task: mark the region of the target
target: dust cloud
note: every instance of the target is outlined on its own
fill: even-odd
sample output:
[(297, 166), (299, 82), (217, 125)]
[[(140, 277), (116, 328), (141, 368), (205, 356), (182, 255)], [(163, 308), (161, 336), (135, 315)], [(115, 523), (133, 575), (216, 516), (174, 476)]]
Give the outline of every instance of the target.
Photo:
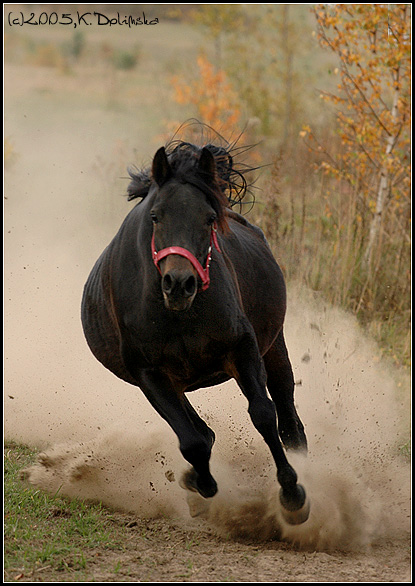
[[(395, 382), (378, 357), (377, 349), (364, 336), (353, 319), (294, 286), (289, 287), (286, 339), (295, 374), (297, 408), (306, 428), (310, 453), (306, 459), (289, 455), (311, 499), (311, 516), (304, 525), (289, 528), (280, 517), (275, 469), (267, 449), (249, 421), (245, 399), (233, 382), (194, 393), (188, 398), (218, 436), (212, 455), (212, 471), (219, 484), (219, 495), (208, 501), (181, 489), (178, 482), (185, 467), (174, 434), (145, 401), (139, 390), (117, 379), (93, 358), (82, 335), (79, 311), (82, 288), (91, 267), (131, 206), (120, 197), (104, 218), (100, 213), (102, 189), (91, 154), (99, 150), (90, 131), (70, 146), (60, 128), (53, 131), (15, 132), (19, 157), (14, 166), (6, 171), (5, 230), (5, 438), (43, 449), (39, 462), (26, 471), (26, 480), (47, 491), (92, 500), (145, 517), (164, 515), (213, 526), (219, 533), (235, 538), (264, 539), (280, 538), (306, 549), (354, 548), (364, 546), (381, 537), (409, 531), (410, 470), (398, 453), (408, 422), (403, 422)], [(119, 182), (118, 193), (122, 193), (126, 183)]]
[[(363, 336), (360, 329), (351, 317), (314, 299), (312, 294), (290, 287), (290, 306), (286, 321), (286, 338), (297, 381), (296, 398), (299, 414), (305, 424), (309, 442), (309, 454), (307, 458), (290, 453), (289, 458), (298, 473), (300, 482), (306, 487), (311, 503), (310, 519), (301, 526), (289, 526), (282, 520), (278, 500), (278, 489), (270, 459), (260, 439), (251, 434), (249, 423), (242, 415), (245, 405), (237, 391), (222, 401), (227, 414), (216, 415), (214, 429), (218, 431), (217, 449), (217, 478), (221, 491), (209, 504), (198, 495), (188, 494), (190, 512), (207, 520), (226, 536), (263, 539), (280, 538), (288, 541), (303, 549), (319, 550), (342, 549), (360, 549), (385, 536), (395, 536), (409, 528), (410, 508), (410, 481), (409, 468), (397, 454), (402, 437), (402, 418), (397, 404), (395, 383), (379, 360), (376, 347)], [(213, 407), (206, 409), (207, 396), (199, 404), (213, 419)], [(222, 400), (218, 401), (216, 409), (220, 413)], [(227, 426), (227, 418), (233, 423)]]

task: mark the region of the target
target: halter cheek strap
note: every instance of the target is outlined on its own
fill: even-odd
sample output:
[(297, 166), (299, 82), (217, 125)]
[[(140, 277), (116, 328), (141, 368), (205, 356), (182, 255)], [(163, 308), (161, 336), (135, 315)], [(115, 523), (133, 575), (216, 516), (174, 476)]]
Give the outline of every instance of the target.
[(154, 230), (153, 233), (151, 243), (151, 249), (153, 261), (161, 275), (161, 271), (159, 267), (159, 262), (164, 258), (172, 254), (175, 254), (183, 257), (190, 261), (197, 272), (202, 282), (202, 291), (205, 291), (209, 287), (210, 283), (209, 270), (211, 260), (212, 244), (220, 254), (221, 252), (217, 238), (217, 226), (215, 222), (212, 226), (210, 241), (205, 269), (191, 252), (184, 248), (176, 246), (173, 246), (165, 248), (160, 251), (156, 251), (155, 244), (155, 239)]

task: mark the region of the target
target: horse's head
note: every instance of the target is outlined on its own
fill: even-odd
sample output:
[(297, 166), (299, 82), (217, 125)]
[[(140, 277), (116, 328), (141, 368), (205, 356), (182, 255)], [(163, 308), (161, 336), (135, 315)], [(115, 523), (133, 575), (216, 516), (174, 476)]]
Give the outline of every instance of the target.
[(182, 311), (190, 308), (199, 290), (205, 290), (209, 285), (209, 267), (212, 251), (212, 245), (219, 250), (216, 234), (217, 227), (223, 229), (226, 224), (224, 209), (228, 201), (219, 187), (216, 176), (216, 164), (214, 158), (206, 147), (198, 152), (187, 153), (185, 161), (173, 158), (170, 162), (163, 147), (156, 152), (153, 160), (152, 171), (155, 193), (150, 212), (150, 216), (153, 223), (152, 253), (154, 261), (161, 275), (161, 286), (166, 308), (177, 311)]

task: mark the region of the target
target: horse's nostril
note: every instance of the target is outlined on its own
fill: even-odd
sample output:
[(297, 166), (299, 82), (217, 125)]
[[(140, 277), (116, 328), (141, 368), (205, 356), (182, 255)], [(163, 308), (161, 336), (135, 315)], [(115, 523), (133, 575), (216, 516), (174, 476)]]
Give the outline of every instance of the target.
[(162, 284), (162, 288), (165, 293), (170, 293), (172, 290), (174, 285), (174, 281), (175, 281), (169, 273), (168, 273), (163, 277)]
[(197, 287), (197, 281), (194, 275), (187, 272), (184, 274), (179, 273), (176, 271), (170, 271), (165, 274), (162, 280), (162, 289), (165, 294), (171, 296), (189, 298), (195, 294)]
[(187, 297), (191, 297), (195, 292), (197, 285), (196, 279), (194, 275), (190, 275), (184, 282), (183, 291), (184, 289), (184, 295)]

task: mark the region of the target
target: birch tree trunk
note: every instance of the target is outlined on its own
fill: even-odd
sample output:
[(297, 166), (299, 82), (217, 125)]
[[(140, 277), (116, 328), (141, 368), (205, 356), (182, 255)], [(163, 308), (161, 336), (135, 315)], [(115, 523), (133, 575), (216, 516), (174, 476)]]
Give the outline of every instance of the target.
[[(388, 159), (392, 152), (398, 135), (400, 130), (396, 126), (396, 122), (398, 110), (399, 92), (399, 75), (400, 73), (399, 68), (395, 71), (394, 80), (394, 84), (393, 103), (391, 111), (391, 130), (387, 139), (385, 154), (385, 161), (381, 168), (377, 196), (375, 212), (372, 219), (370, 227), (368, 243), (363, 259), (363, 266), (370, 274), (372, 266), (372, 260), (374, 248), (380, 233), (383, 212), (391, 189), (388, 166)], [(396, 132), (392, 131), (396, 128)]]

